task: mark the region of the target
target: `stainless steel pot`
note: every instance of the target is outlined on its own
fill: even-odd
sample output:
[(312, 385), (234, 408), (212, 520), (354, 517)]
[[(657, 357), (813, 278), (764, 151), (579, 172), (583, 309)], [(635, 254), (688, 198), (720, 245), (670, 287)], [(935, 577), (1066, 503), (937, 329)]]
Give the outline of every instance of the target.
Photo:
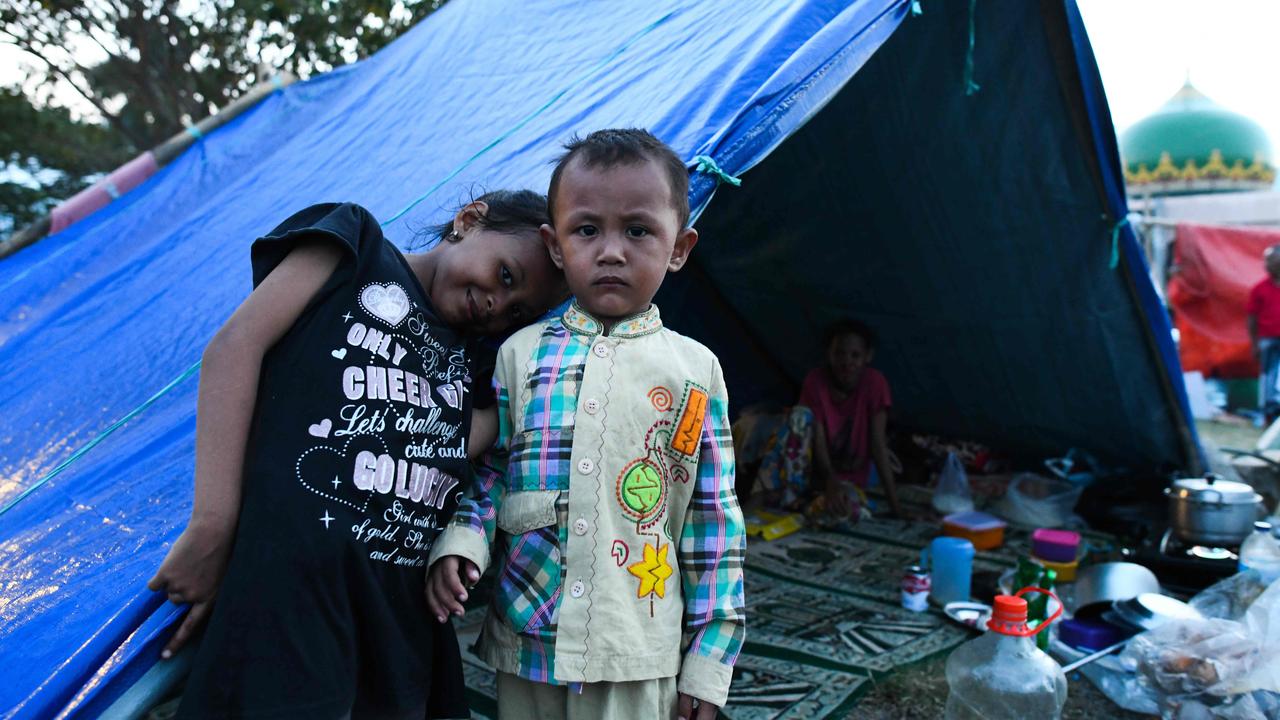
[(1171, 524), (1174, 534), (1182, 541), (1194, 544), (1214, 546), (1232, 546), (1240, 544), (1249, 534), (1262, 509), (1262, 496), (1244, 483), (1226, 480), (1212, 474), (1202, 478), (1188, 478), (1176, 480), (1164, 491), (1168, 498)]

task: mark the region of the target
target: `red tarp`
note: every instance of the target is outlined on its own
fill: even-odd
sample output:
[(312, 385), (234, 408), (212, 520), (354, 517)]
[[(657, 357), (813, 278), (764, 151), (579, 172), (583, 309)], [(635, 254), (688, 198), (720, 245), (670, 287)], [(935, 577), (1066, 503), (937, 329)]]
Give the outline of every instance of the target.
[(1280, 231), (1229, 227), (1218, 227), (1181, 223), (1176, 226), (1175, 267), (1168, 284), (1167, 295), (1180, 336), (1180, 358), (1184, 371), (1201, 371), (1205, 376), (1229, 379), (1257, 376), (1258, 368), (1250, 347), (1246, 322), (1246, 304), (1250, 289), (1266, 276), (1261, 259), (1266, 248), (1280, 243)]

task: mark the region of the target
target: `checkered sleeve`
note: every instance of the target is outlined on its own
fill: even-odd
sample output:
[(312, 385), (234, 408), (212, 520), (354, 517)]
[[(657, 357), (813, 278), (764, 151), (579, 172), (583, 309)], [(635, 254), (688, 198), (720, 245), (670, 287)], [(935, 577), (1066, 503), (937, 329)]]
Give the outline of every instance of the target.
[(476, 465), (476, 476), (472, 492), (460, 502), (452, 520), (437, 539), (429, 559), (433, 565), (439, 558), (449, 555), (457, 555), (472, 561), (482, 574), (487, 567), (490, 557), (489, 548), (494, 538), (497, 514), (502, 501), (512, 433), (510, 396), (496, 371), (493, 380), (499, 426), (496, 443)]
[(685, 603), (684, 624), (690, 643), (684, 657), (678, 684), (678, 691), (722, 707), (726, 701), (733, 667), (745, 639), (745, 618), (743, 580), (743, 564), (746, 544), (744, 522), (734, 489), (735, 472), (725, 387), (719, 363), (714, 361), (713, 380), (703, 427), (696, 484), (684, 520), (679, 549), (679, 559)]

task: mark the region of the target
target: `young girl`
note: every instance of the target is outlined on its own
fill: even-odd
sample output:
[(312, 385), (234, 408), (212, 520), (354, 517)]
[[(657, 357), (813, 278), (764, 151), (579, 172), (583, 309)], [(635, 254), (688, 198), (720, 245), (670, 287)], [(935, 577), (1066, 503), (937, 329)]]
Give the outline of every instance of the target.
[(349, 204), (316, 205), (297, 213), (251, 247), (254, 290), (212, 339), (203, 355), (197, 415), (195, 497), (191, 520), (148, 585), (192, 609), (162, 654), (168, 658), (208, 616), (209, 626), (199, 647), (179, 714), (183, 717), (466, 717), (458, 647), (450, 626), (431, 622), (424, 598), (426, 560), (434, 539), (453, 513), (467, 469), (467, 453), (491, 443), (494, 427), (471, 427), (470, 339), (534, 321), (567, 293), (539, 238), (538, 227), (547, 221), (545, 199), (533, 191), (487, 193), (459, 211), (430, 251), (406, 257), (384, 238), (377, 222), (365, 209)]
[(824, 336), (825, 365), (811, 371), (805, 378), (797, 406), (793, 408), (764, 455), (757, 480), (766, 504), (804, 510), (822, 520), (858, 520), (857, 489), (866, 488), (873, 463), (885, 488), (892, 514), (904, 517), (897, 497), (893, 460), (887, 446), (887, 415), (892, 401), (885, 376), (869, 365), (874, 355), (874, 335), (866, 325), (849, 319), (834, 323)]

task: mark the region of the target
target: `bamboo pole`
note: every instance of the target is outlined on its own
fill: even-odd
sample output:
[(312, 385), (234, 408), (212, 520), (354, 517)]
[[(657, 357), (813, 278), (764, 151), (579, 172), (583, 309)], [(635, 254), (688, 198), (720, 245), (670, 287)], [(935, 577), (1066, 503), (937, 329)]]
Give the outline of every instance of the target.
[[(233, 120), (271, 94), (295, 82), (296, 78), (287, 72), (274, 76), (269, 80), (257, 84), (246, 93), (213, 115), (205, 118), (193, 126), (177, 134), (151, 150), (157, 166), (162, 167), (174, 160), (201, 138)], [(0, 260), (30, 245), (47, 236), (52, 226), (52, 215), (45, 215), (31, 224), (16, 231), (0, 243)]]

